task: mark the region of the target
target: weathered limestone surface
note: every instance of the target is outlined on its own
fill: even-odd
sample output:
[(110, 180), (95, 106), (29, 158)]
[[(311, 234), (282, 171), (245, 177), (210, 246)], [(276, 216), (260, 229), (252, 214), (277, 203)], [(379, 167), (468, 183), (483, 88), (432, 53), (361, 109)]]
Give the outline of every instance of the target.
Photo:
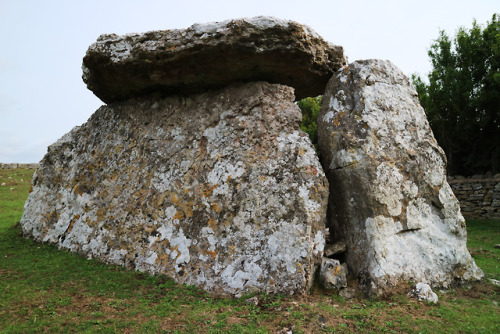
[(346, 257), (350, 272), (357, 275), (370, 293), (384, 293), (405, 280), (445, 286), (455, 281), (480, 279), (483, 274), (477, 267), (466, 248), (466, 235), (465, 222), (460, 212), (459, 205), (445, 178), (445, 155), (435, 140), (418, 100), (416, 92), (402, 72), (388, 61), (375, 60), (355, 61), (339, 71), (331, 79), (324, 94), (322, 110), (318, 118), (319, 144), (323, 165), (331, 187), (329, 227), (334, 240), (345, 239), (347, 247)]
[(151, 273), (167, 274), (179, 282), (200, 286), (213, 293), (237, 295), (249, 291), (259, 291), (293, 293), (307, 291), (314, 274), (314, 266), (320, 264), (324, 243), (324, 226), (328, 194), (328, 184), (308, 136), (298, 130), (301, 114), (294, 102), (293, 88), (258, 82), (231, 86), (223, 90), (183, 98), (175, 96), (164, 98), (149, 96), (101, 107), (85, 124), (72, 130), (50, 147), (33, 179), (33, 189), (26, 203), (21, 225), (26, 236), (108, 262)]
[(345, 64), (343, 48), (324, 41), (318, 34), (308, 27), (292, 21), (282, 20), (271, 17), (257, 17), (206, 24), (196, 24), (184, 30), (168, 30), (118, 36), (114, 34), (101, 35), (96, 42), (90, 46), (83, 60), (83, 79), (91, 91), (103, 101), (107, 103), (145, 94), (155, 91), (160, 91), (164, 94), (186, 94), (197, 93), (236, 82), (264, 81), (294, 86), (297, 99), (322, 94), (326, 85), (332, 74)]

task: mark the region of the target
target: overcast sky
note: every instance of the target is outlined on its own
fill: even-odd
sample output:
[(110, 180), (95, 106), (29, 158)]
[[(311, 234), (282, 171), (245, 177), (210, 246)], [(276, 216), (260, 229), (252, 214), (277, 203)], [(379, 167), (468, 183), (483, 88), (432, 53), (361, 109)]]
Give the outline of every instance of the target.
[(437, 39), (440, 29), (452, 36), (460, 26), (471, 27), (473, 19), (484, 25), (495, 13), (500, 13), (500, 0), (423, 0), (415, 1), (393, 0), (341, 0), (308, 1), (280, 0), (227, 0), (137, 1), (115, 0), (0, 0), (0, 162), (37, 162), (41, 160), (49, 145), (76, 126), (84, 123), (97, 108), (103, 103), (87, 89), (81, 78), (81, 63), (87, 48), (103, 33), (121, 34), (188, 27), (192, 24), (263, 15), (293, 20), (309, 26), (326, 40), (343, 47), (349, 60), (375, 58), (391, 60), (408, 75), (415, 73), (425, 76), (431, 69), (427, 53), (432, 41)]

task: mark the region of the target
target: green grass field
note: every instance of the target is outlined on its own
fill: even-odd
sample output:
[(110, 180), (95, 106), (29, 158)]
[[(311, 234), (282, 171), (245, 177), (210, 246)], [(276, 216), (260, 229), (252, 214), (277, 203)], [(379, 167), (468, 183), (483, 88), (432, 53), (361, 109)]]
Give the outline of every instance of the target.
[[(23, 205), (28, 193), (33, 170), (0, 170), (0, 333), (69, 332), (84, 333), (272, 333), (288, 328), (299, 333), (500, 333), (499, 288), (490, 283), (488, 279), (483, 282), (445, 291), (437, 291), (440, 300), (438, 305), (429, 305), (409, 298), (403, 294), (384, 299), (370, 299), (356, 298), (349, 300), (319, 290), (307, 296), (257, 295), (259, 302), (257, 306), (247, 303), (248, 295), (239, 299), (216, 298), (195, 287), (179, 285), (164, 276), (151, 276), (96, 262), (51, 246), (35, 243), (20, 236), (20, 229), (15, 226), (22, 216)], [(492, 247), (500, 242), (500, 221), (468, 221), (469, 248), (477, 263), (489, 278), (500, 279), (500, 250)]]

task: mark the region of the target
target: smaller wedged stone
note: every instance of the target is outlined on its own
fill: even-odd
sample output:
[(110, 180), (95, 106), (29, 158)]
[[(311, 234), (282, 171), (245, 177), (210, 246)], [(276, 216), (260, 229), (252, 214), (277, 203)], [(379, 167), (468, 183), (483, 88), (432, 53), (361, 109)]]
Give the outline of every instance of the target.
[(420, 301), (425, 301), (429, 303), (437, 304), (438, 302), (438, 297), (436, 293), (434, 293), (429, 285), (424, 283), (417, 283), (415, 287), (410, 291), (409, 296), (417, 298)]
[(350, 271), (359, 278), (368, 294), (381, 294), (390, 293), (401, 284), (411, 281), (426, 283), (432, 286), (447, 286), (456, 282), (481, 279), (483, 275), (467, 250), (465, 220), (461, 214), (459, 205), (447, 182), (445, 173), (446, 159), (443, 151), (436, 142), (423, 110), (419, 103), (417, 93), (405, 75), (389, 61), (375, 60), (361, 60), (352, 63), (338, 71), (331, 79), (324, 94), (322, 109), (318, 118), (318, 135), (322, 164), (330, 184), (329, 222), (327, 227), (335, 240), (341, 239), (346, 241), (346, 259)]
[(166, 95), (199, 93), (210, 89), (219, 88), (235, 82), (265, 81), (287, 85), (295, 88), (296, 99), (322, 94), (331, 75), (345, 64), (343, 48), (327, 42), (311, 29), (294, 21), (282, 20), (271, 17), (256, 17), (205, 24), (196, 24), (184, 30), (165, 30), (119, 36), (115, 34), (101, 35), (95, 43), (90, 46), (83, 60), (83, 79), (89, 89), (105, 103), (128, 99), (157, 91)]

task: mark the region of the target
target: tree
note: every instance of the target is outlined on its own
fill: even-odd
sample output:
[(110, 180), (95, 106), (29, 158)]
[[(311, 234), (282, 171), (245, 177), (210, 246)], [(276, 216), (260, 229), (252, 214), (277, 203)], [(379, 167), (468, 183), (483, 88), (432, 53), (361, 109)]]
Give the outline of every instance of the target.
[(302, 117), (302, 122), (300, 125), (300, 129), (307, 133), (315, 147), (317, 148), (318, 139), (317, 136), (317, 118), (321, 108), (322, 95), (315, 97), (308, 97), (296, 102), (301, 110), (303, 118)]
[(426, 111), (429, 121), (437, 140), (446, 152), (448, 163), (448, 174), (470, 175), (489, 171), (496, 173), (500, 172), (500, 18), (495, 14), (484, 30), (474, 21), (471, 29), (460, 28), (453, 41), (442, 30), (439, 37), (432, 45), (428, 53), (434, 69), (428, 74), (429, 84), (425, 83), (420, 77), (414, 75), (412, 79), (419, 95), (420, 102)]

